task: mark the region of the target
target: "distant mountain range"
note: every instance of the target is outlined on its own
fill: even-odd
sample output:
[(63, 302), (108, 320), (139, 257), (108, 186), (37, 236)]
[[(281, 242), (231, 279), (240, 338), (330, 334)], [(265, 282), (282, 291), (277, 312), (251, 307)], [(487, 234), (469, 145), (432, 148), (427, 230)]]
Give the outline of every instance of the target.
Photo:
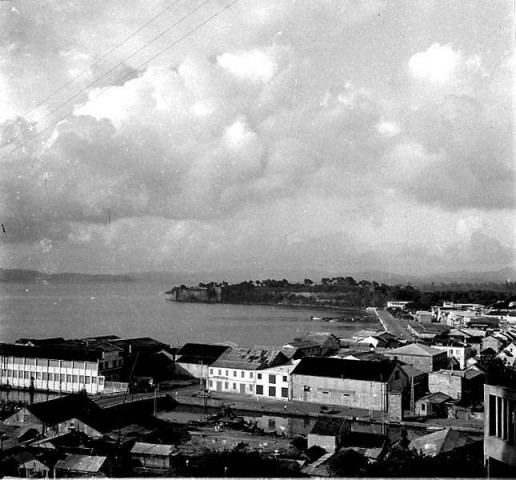
[(235, 283), (247, 280), (281, 279), (285, 278), (292, 282), (302, 282), (306, 277), (316, 282), (325, 277), (351, 276), (356, 280), (367, 280), (390, 285), (411, 283), (416, 286), (434, 284), (469, 283), (474, 284), (497, 283), (503, 283), (508, 280), (516, 282), (516, 268), (508, 267), (498, 271), (478, 272), (465, 271), (426, 275), (406, 275), (377, 271), (351, 272), (328, 272), (285, 270), (274, 272), (255, 272), (251, 276), (246, 269), (209, 272), (135, 272), (124, 274), (109, 274), (59, 273), (47, 273), (31, 270), (0, 268), (0, 282), (58, 283), (69, 282), (117, 282), (144, 281), (168, 284), (172, 286), (178, 284), (193, 285), (202, 282), (206, 283), (211, 281)]

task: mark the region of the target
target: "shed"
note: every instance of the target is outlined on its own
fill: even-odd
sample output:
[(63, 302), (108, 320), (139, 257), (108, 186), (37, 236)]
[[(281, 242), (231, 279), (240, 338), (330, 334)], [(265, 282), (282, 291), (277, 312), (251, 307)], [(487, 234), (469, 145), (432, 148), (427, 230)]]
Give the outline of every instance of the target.
[(96, 456), (73, 454), (67, 454), (66, 458), (58, 461), (55, 466), (56, 475), (59, 477), (74, 476), (83, 475), (81, 476), (96, 474), (100, 472), (106, 461), (107, 457), (103, 456)]
[(416, 414), (423, 416), (446, 417), (446, 404), (453, 400), (450, 396), (445, 394), (441, 392), (435, 392), (437, 393), (432, 393), (418, 399), (415, 404)]
[(145, 443), (137, 441), (131, 450), (131, 456), (133, 460), (140, 462), (142, 467), (156, 469), (169, 469), (172, 465), (172, 458), (176, 449), (173, 445)]

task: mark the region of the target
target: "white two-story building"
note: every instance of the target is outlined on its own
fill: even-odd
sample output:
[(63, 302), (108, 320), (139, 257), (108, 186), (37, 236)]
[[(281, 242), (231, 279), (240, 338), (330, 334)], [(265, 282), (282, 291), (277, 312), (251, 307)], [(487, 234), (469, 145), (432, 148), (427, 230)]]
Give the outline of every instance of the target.
[[(236, 348), (226, 352), (210, 366), (208, 377), (208, 391), (231, 393), (246, 395), (271, 396), (277, 398), (285, 398), (280, 395), (285, 392), (284, 388), (288, 388), (288, 370), (278, 369), (289, 362), (286, 356), (278, 350), (271, 350)], [(287, 379), (285, 383), (284, 379), (285, 375)]]

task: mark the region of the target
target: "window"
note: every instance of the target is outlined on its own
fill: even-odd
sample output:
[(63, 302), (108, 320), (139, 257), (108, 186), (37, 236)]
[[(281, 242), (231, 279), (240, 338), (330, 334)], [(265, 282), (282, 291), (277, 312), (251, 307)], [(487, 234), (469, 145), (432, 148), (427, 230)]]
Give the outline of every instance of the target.
[(221, 369), (218, 369), (218, 375), (222, 375), (222, 373)]
[(282, 388), (281, 391), (281, 396), (284, 398), (288, 398), (288, 388)]
[(78, 375), (73, 375), (73, 383), (77, 383), (78, 381)]
[(233, 371), (233, 376), (236, 377), (237, 375), (237, 371)]
[(104, 385), (104, 377), (99, 377), (98, 380), (99, 385), (102, 386)]
[(29, 379), (29, 373), (28, 371), (24, 371), (24, 379)]
[(250, 372), (249, 375), (252, 380), (253, 377), (253, 372)]
[(229, 376), (229, 374), (228, 370), (225, 370), (225, 375), (228, 376)]
[(54, 381), (54, 374), (52, 373), (48, 373), (48, 380), (50, 381)]
[(233, 383), (233, 390), (237, 390), (237, 384), (235, 383)]
[(65, 374), (60, 374), (60, 382), (65, 382), (65, 376), (66, 378)]
[(62, 368), (72, 368), (72, 362), (70, 361), (62, 361)]
[(97, 384), (97, 377), (91, 377), (92, 380), (92, 384)]
[(84, 375), (80, 375), (79, 378), (79, 383), (84, 384), (85, 380), (85, 376)]
[(422, 403), (421, 407), (422, 411), (426, 411), (426, 404), (424, 403)]
[(249, 392), (253, 392), (253, 385), (248, 385), (248, 388)]
[(310, 386), (304, 385), (303, 390), (305, 392), (309, 392), (311, 391)]
[(272, 384), (276, 384), (276, 375), (269, 375), (269, 383)]
[(276, 395), (276, 387), (270, 386), (269, 387), (269, 396), (271, 397), (275, 397)]
[(257, 376), (258, 379), (262, 379), (262, 374), (260, 373), (258, 373)]
[(12, 374), (12, 370), (8, 369), (10, 370), (7, 370), (7, 375), (8, 377), (12, 377), (13, 376)]
[(67, 383), (71, 383), (72, 381), (72, 375), (68, 374), (66, 376), (66, 381)]
[(90, 376), (86, 376), (85, 378), (85, 382), (86, 384), (90, 384), (91, 382), (91, 378)]
[(288, 381), (288, 377), (287, 376), (283, 376), (283, 382), (287, 382)]
[(18, 376), (18, 370), (14, 370), (13, 373), (13, 378), (17, 378)]
[(213, 370), (211, 367), (209, 370), (210, 375), (213, 375)]
[(209, 387), (213, 387), (213, 381), (211, 380), (209, 380)]
[(37, 371), (39, 372), (36, 373), (36, 378), (37, 380), (41, 380), (42, 378), (42, 372)]
[(224, 387), (227, 391), (229, 388), (229, 382), (225, 381), (227, 382), (224, 382)]
[(245, 374), (245, 372), (243, 371), (241, 371), (241, 377), (244, 378)]
[(256, 385), (256, 394), (259, 395), (263, 395), (263, 386), (261, 385)]

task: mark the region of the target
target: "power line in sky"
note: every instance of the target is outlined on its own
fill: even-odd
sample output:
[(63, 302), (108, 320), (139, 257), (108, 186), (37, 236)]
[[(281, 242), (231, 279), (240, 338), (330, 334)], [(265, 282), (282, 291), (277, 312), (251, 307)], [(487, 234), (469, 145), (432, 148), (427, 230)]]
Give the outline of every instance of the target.
[[(137, 70), (145, 66), (168, 50), (172, 48), (183, 40), (203, 27), (213, 20), (225, 11), (229, 9), (240, 1), (238, 0), (234, 0), (234, 1), (224, 6), (215, 13), (180, 37), (172, 43), (152, 56), (147, 60), (136, 67)], [(22, 143), (18, 145), (5, 155), (3, 158), (13, 153), (21, 148), (71, 115), (74, 112), (69, 112), (57, 120)], [(91, 98), (95, 99), (110, 90), (115, 85), (110, 85), (110, 86), (101, 91), (96, 95)], [(117, 82), (121, 82), (134, 73), (132, 71), (117, 80)], [(210, 0), (207, 0), (195, 8), (198, 9)], [(74, 95), (73, 99), (78, 95)]]
[[(151, 39), (142, 46), (105, 72), (100, 76), (96, 78), (83, 88), (60, 104), (55, 107), (40, 119), (38, 121), (36, 125), (42, 122), (64, 106), (78, 97), (87, 90), (92, 87), (98, 82), (113, 72), (119, 67), (125, 64), (125, 62), (132, 58), (156, 41), (175, 27), (195, 13), (211, 1), (212, 0), (204, 0), (204, 1), (184, 15), (170, 26)], [(69, 113), (59, 120), (29, 139), (29, 140), (18, 145), (9, 152), (9, 154), (19, 149), (19, 147), (23, 146), (29, 141), (56, 124), (63, 118), (65, 118), (71, 113)], [(145, 65), (149, 62), (145, 62), (138, 66), (122, 77), (115, 80), (118, 83), (124, 80), (134, 73), (134, 70), (138, 70), (143, 65)], [(11, 139), (8, 143), (11, 143), (24, 134), (29, 129), (25, 128), (16, 136)], [(221, 14), (225, 9), (225, 7), (219, 11)], [(150, 58), (154, 59), (156, 56)]]
[[(28, 111), (21, 115), (24, 118), (28, 117), (40, 107), (50, 100), (57, 94), (73, 83), (91, 69), (123, 45), (133, 38), (139, 33), (169, 10), (183, 0), (177, 0), (152, 17), (144, 24), (131, 34), (97, 59), (69, 80), (56, 89), (46, 97), (40, 101)], [(13, 141), (21, 135), (16, 136), (6, 142), (2, 146)], [(14, 123), (6, 127), (5, 131), (11, 129), (15, 124)]]

